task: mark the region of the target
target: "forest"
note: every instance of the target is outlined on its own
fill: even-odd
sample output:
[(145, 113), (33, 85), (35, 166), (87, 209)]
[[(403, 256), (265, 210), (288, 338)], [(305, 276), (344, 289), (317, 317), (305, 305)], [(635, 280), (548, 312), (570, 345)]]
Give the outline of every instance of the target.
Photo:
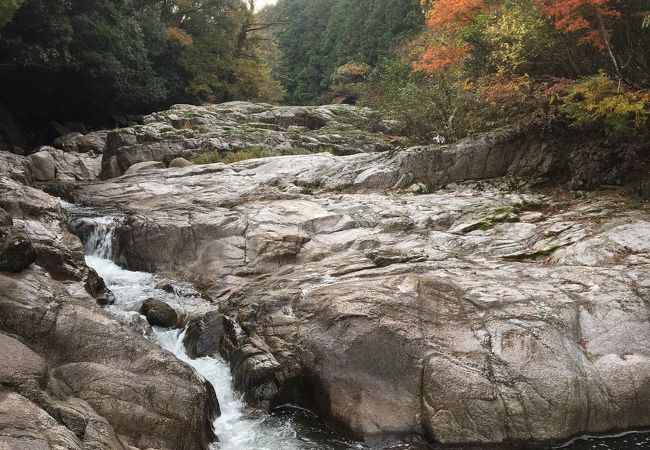
[(234, 0), (11, 0), (0, 4), (0, 73), (2, 88), (0, 103), (29, 128), (53, 133), (45, 124), (52, 122), (78, 121), (97, 126), (116, 124), (112, 117), (146, 113), (177, 103), (223, 102), (228, 100), (256, 98), (271, 77), (253, 55), (253, 42), (246, 37), (253, 20), (253, 3)]
[(616, 137), (647, 134), (650, 110), (650, 1), (576, 0), (443, 0), (358, 2), (342, 0), (280, 0), (270, 13), (277, 19), (284, 19), (289, 23), (277, 32), (277, 42), (283, 56), (278, 72), (292, 102), (330, 101), (343, 91), (354, 99), (388, 112), (405, 123), (409, 134), (425, 142), (439, 136), (449, 140), (504, 126), (545, 128), (563, 124)]
[(76, 121), (94, 125), (115, 125), (114, 118), (150, 112), (177, 103), (196, 104), (240, 100), (293, 104), (357, 103), (374, 107), (405, 123), (405, 132), (416, 140), (455, 139), (502, 126), (549, 128), (558, 124), (603, 133), (608, 137), (637, 136), (647, 133), (650, 113), (650, 1), (644, 0), (308, 0), (282, 0), (257, 12), (254, 0), (6, 0), (0, 7), (0, 103), (27, 127), (52, 135), (51, 123)]

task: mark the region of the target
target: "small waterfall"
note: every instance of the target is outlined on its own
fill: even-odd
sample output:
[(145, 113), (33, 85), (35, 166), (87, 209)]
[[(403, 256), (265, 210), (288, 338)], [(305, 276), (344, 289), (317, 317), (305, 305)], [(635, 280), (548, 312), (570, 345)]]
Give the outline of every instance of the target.
[(101, 217), (89, 219), (85, 222), (91, 227), (91, 230), (85, 244), (86, 254), (105, 259), (112, 260), (114, 256), (113, 251), (114, 236), (118, 223), (116, 217)]
[(125, 222), (126, 218), (123, 214), (118, 213), (107, 215), (101, 213), (93, 208), (76, 205), (61, 200), (61, 207), (66, 210), (71, 219), (68, 225), (71, 231), (81, 238), (84, 243), (86, 256), (88, 255), (108, 260), (113, 260), (117, 256), (115, 250), (115, 234), (119, 226)]

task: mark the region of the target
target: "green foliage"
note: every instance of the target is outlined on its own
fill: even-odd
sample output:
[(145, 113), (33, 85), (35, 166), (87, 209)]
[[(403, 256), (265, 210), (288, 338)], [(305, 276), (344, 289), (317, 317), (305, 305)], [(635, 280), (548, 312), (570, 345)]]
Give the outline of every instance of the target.
[(647, 133), (650, 116), (650, 94), (646, 92), (636, 92), (625, 90), (618, 86), (616, 82), (605, 75), (601, 74), (583, 80), (570, 86), (565, 95), (559, 97), (561, 103), (560, 110), (570, 118), (575, 126), (584, 127), (594, 127), (603, 129), (607, 135), (616, 137), (637, 135)]
[(646, 172), (632, 180), (633, 181), (628, 184), (627, 189), (628, 193), (639, 200), (646, 203), (650, 203), (650, 175), (646, 169)]
[(269, 11), (269, 17), (274, 20), (288, 22), (277, 34), (277, 41), (283, 56), (282, 65), (278, 68), (279, 76), (288, 92), (289, 101), (295, 103), (306, 103), (315, 101), (332, 84), (332, 76), (339, 67), (351, 61), (374, 66), (380, 59), (388, 55), (393, 45), (404, 37), (411, 36), (422, 28), (424, 20), (418, 0), (369, 0), (361, 2), (357, 0), (279, 0), (276, 6)]
[(0, 3), (0, 27), (10, 21), (13, 16), (15, 12), (19, 7), (23, 0), (3, 0)]
[(262, 84), (267, 83), (266, 91), (271, 90), (269, 70), (257, 59), (255, 35), (249, 32), (256, 20), (252, 12), (242, 0), (23, 0), (4, 0), (0, 9), (0, 60), (3, 102), (11, 110), (25, 110), (23, 115), (43, 122), (72, 120), (101, 121), (114, 114), (142, 113), (167, 106), (172, 103), (194, 103), (257, 98)]
[(452, 79), (443, 77), (428, 77), (412, 71), (408, 59), (385, 59), (378, 66), (371, 78), (371, 82), (366, 91), (362, 102), (384, 111), (404, 125), (406, 134), (426, 144), (440, 135), (449, 140), (469, 134), (474, 131), (465, 114), (472, 104), (471, 93), (465, 90)]

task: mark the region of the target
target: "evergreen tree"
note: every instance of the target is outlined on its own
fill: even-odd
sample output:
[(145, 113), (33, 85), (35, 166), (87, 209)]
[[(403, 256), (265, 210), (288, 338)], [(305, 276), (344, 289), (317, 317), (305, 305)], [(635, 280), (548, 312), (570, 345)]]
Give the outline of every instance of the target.
[(381, 58), (386, 56), (397, 42), (420, 31), (424, 22), (424, 17), (418, 0), (370, 0), (362, 2), (355, 0), (279, 0), (269, 13), (274, 20), (287, 23), (277, 33), (278, 44), (283, 55), (283, 63), (279, 71), (282, 80), (289, 93), (289, 101), (296, 103), (314, 102), (331, 84), (333, 75), (339, 67), (351, 61), (363, 64), (375, 65)]

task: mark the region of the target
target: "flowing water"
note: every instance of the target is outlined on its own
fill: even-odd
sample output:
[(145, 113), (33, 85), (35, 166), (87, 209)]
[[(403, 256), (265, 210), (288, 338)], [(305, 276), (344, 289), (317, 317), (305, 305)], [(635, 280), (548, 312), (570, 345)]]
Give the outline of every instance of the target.
[[(333, 450), (372, 449), (368, 445), (343, 439), (328, 428), (308, 411), (293, 407), (287, 407), (270, 414), (247, 407), (238, 393), (233, 389), (230, 368), (226, 361), (218, 357), (206, 357), (193, 359), (188, 356), (182, 343), (185, 331), (154, 328), (154, 336), (160, 346), (191, 366), (213, 385), (219, 400), (221, 415), (214, 422), (214, 429), (220, 441), (212, 445), (214, 450)], [(113, 261), (113, 237), (116, 226), (124, 218), (119, 215), (109, 216), (103, 215), (92, 209), (73, 205), (62, 201), (62, 205), (74, 219), (72, 226), (85, 240), (87, 264), (98, 272), (115, 296), (115, 304), (107, 307), (108, 311), (125, 323), (140, 315), (137, 311), (144, 300), (151, 297), (161, 299), (182, 312), (190, 304), (194, 312), (203, 308), (207, 311), (210, 305), (198, 297), (181, 297), (156, 288), (157, 278), (152, 274), (125, 270)], [(573, 450), (629, 450), (650, 449), (650, 434), (629, 433), (609, 438), (579, 438), (558, 448)], [(381, 448), (410, 450), (430, 448), (422, 443), (395, 443)]]

